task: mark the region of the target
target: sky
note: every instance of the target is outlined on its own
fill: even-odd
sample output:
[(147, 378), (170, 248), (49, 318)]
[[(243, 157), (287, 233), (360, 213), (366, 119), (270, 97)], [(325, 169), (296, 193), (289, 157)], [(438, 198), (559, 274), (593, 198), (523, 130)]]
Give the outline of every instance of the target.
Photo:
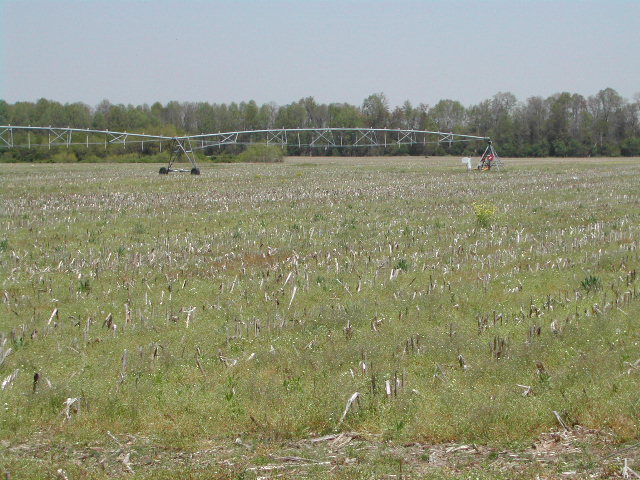
[(640, 93), (640, 0), (557, 0), (553, 1), (517, 0), (323, 0), (197, 0), (83, 0), (0, 0), (0, 98), (11, 103), (46, 98), (64, 103), (81, 102), (94, 106), (107, 98), (111, 103), (138, 104), (170, 101), (224, 103), (254, 100), (259, 104), (273, 102), (281, 106), (312, 95), (319, 103), (347, 102), (359, 106), (369, 94), (383, 92), (393, 107), (407, 101), (432, 105), (443, 99), (459, 100), (465, 106), (476, 104), (500, 92), (512, 92), (521, 102), (532, 96), (546, 97), (564, 91), (590, 96), (610, 86), (628, 100)]

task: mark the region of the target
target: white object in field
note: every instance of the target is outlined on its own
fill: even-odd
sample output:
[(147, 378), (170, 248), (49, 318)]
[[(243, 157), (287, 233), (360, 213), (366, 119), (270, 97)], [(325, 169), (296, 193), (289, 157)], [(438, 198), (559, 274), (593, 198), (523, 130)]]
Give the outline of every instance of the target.
[(467, 170), (471, 170), (472, 168), (472, 161), (471, 157), (463, 157), (460, 162), (467, 165)]
[(347, 402), (344, 411), (340, 420), (339, 423), (340, 424), (344, 421), (346, 417), (354, 402), (358, 399), (360, 395), (359, 392), (355, 392), (350, 398)]

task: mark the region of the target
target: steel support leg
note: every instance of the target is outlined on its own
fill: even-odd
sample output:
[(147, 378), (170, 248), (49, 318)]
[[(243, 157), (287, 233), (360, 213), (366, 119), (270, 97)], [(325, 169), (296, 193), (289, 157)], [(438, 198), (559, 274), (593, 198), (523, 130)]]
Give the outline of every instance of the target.
[(486, 147), (483, 153), (477, 168), (480, 170), (485, 171), (489, 170), (494, 167), (499, 170), (503, 165), (492, 144), (492, 141), (489, 139)]
[[(170, 158), (167, 167), (162, 167), (159, 172), (161, 174), (167, 174), (171, 172), (189, 172), (193, 175), (200, 175), (200, 170), (197, 164), (195, 156), (191, 148), (188, 140), (173, 138), (170, 143)], [(173, 168), (174, 163), (179, 162), (184, 155), (191, 165), (191, 170), (187, 169)]]

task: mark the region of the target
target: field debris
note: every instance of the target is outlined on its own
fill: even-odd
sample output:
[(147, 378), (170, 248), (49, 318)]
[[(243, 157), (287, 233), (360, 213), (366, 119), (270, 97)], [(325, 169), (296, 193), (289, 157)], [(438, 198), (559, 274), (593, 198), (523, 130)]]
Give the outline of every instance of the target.
[(348, 400), (342, 415), (338, 423), (339, 425), (343, 423), (349, 412), (353, 406), (354, 402), (358, 402), (359, 403), (360, 394), (359, 392), (355, 392)]
[(70, 480), (67, 474), (63, 469), (60, 468), (56, 470), (56, 477), (60, 480)]
[[(391, 457), (401, 461), (405, 478), (421, 478), (426, 475), (458, 475), (471, 472), (490, 472), (496, 475), (520, 475), (533, 472), (543, 478), (556, 478), (560, 475), (577, 475), (581, 478), (637, 478), (637, 469), (640, 464), (640, 445), (636, 443), (628, 447), (617, 447), (611, 434), (578, 426), (571, 429), (544, 433), (528, 448), (509, 450), (472, 443), (453, 443), (435, 444), (415, 442), (400, 444), (383, 439), (380, 435), (355, 432), (345, 432), (313, 437), (293, 442), (257, 443), (248, 446), (240, 439), (230, 442), (211, 443), (204, 449), (189, 451), (177, 451), (156, 446), (150, 438), (130, 435), (123, 442), (111, 433), (107, 432), (115, 447), (104, 444), (91, 444), (84, 448), (68, 445), (56, 450), (54, 460), (58, 465), (76, 462), (81, 459), (86, 467), (99, 466), (111, 476), (118, 477), (142, 471), (149, 473), (158, 470), (189, 468), (195, 471), (250, 472), (270, 478), (279, 471), (289, 476), (305, 477), (312, 472), (330, 472), (356, 475), (358, 471), (367, 471), (382, 477), (393, 473), (376, 466), (375, 458)], [(40, 440), (30, 444), (13, 444), (4, 450), (13, 458), (38, 458), (46, 454), (47, 445)]]
[(15, 369), (13, 372), (5, 377), (0, 384), (0, 390), (4, 390), (12, 386), (13, 383), (18, 376), (20, 371), (20, 369)]
[(79, 396), (74, 398), (67, 398), (64, 403), (64, 407), (62, 413), (66, 422), (72, 419), (72, 415), (78, 414), (80, 411), (80, 400)]
[(6, 165), (0, 189), (0, 244), (0, 393), (3, 410), (1, 457), (30, 467), (36, 476), (54, 478), (59, 467), (69, 476), (140, 476), (164, 467), (189, 473), (204, 470), (222, 478), (249, 476), (293, 478), (320, 476), (350, 478), (473, 477), (477, 471), (505, 478), (631, 477), (640, 470), (637, 447), (637, 392), (640, 385), (637, 323), (640, 313), (640, 230), (637, 187), (639, 159), (515, 160), (511, 168), (486, 174), (460, 171), (457, 157), (291, 158), (279, 165), (212, 165), (199, 179), (177, 175), (149, 178), (147, 164), (119, 169), (104, 164)]

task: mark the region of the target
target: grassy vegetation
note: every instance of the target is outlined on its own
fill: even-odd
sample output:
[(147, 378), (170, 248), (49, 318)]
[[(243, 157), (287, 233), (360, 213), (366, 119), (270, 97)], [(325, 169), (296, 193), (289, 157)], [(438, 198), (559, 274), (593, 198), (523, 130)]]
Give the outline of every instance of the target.
[(285, 154), (284, 149), (278, 146), (270, 145), (251, 145), (241, 152), (237, 157), (237, 161), (249, 163), (279, 163), (284, 161)]
[[(141, 163), (169, 163), (170, 155), (166, 145), (164, 151), (158, 151), (158, 145), (152, 145), (153, 151), (137, 151), (131, 148), (119, 150), (114, 148), (102, 150), (96, 147), (88, 149), (83, 146), (74, 146), (70, 148), (62, 148), (58, 147), (51, 150), (41, 148), (35, 149), (17, 149), (0, 152), (0, 164), (5, 163), (104, 163), (112, 164)], [(257, 144), (241, 150), (238, 148), (236, 153), (228, 152), (212, 152), (212, 155), (205, 155), (202, 150), (192, 152), (198, 163), (279, 163), (284, 161), (284, 150), (278, 146)]]
[[(0, 450), (0, 468), (37, 479), (63, 468), (71, 478), (101, 478), (136, 470), (136, 478), (163, 477), (154, 459), (173, 451), (171, 466), (188, 478), (232, 478), (258, 474), (239, 459), (251, 452), (251, 465), (267, 463), (289, 443), (352, 431), (379, 447), (374, 454), (357, 448), (335, 461), (343, 466), (329, 473), (318, 452), (308, 476), (348, 478), (398, 474), (404, 457), (389, 445), (477, 444), (493, 450), (524, 448), (552, 429), (581, 427), (604, 432), (618, 445), (638, 440), (640, 407), (639, 328), (640, 163), (639, 159), (535, 162), (510, 161), (505, 171), (465, 172), (456, 161), (444, 159), (293, 159), (282, 164), (218, 165), (203, 168), (201, 176), (179, 175), (158, 176), (151, 165), (5, 165), (0, 173)], [(454, 470), (438, 467), (424, 450), (405, 471), (459, 479)], [(207, 462), (192, 465), (174, 452), (212, 452)], [(529, 467), (520, 474), (531, 479), (538, 467)], [(467, 472), (485, 472), (484, 465), (470, 465)]]

